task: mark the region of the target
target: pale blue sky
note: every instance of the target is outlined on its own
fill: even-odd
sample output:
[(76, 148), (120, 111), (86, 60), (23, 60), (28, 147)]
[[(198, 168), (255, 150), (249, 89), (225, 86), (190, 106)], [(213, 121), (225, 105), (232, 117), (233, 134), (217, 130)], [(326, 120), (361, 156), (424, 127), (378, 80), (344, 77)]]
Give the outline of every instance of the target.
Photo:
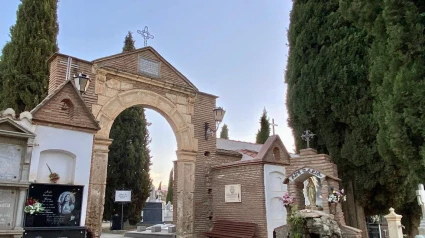
[[(137, 34), (137, 30), (148, 26), (155, 39), (149, 41), (149, 45), (153, 47), (202, 91), (219, 96), (216, 104), (225, 108), (227, 112), (223, 122), (228, 124), (230, 139), (254, 142), (263, 108), (267, 108), (269, 118), (274, 118), (277, 124), (276, 133), (280, 135), (289, 152), (294, 150), (292, 132), (287, 126), (287, 114), (285, 104), (284, 72), (288, 51), (286, 34), (289, 23), (289, 15), (292, 4), (290, 0), (213, 0), (208, 1), (182, 0), (167, 1), (163, 0), (60, 0), (58, 10), (59, 32), (58, 41), (60, 52), (84, 59), (91, 60), (121, 52), (124, 38), (128, 31), (132, 31), (138, 48), (143, 47), (143, 39)], [(164, 184), (168, 183), (168, 175), (172, 165), (171, 161), (175, 160), (176, 141), (171, 129), (164, 118), (152, 110), (147, 110), (147, 118), (153, 124), (149, 129), (152, 138), (151, 149), (152, 160), (151, 175), (154, 179), (155, 187), (162, 180)], [(20, 0), (9, 0), (1, 2), (0, 13), (0, 47), (9, 39), (9, 27), (15, 24), (17, 7)]]

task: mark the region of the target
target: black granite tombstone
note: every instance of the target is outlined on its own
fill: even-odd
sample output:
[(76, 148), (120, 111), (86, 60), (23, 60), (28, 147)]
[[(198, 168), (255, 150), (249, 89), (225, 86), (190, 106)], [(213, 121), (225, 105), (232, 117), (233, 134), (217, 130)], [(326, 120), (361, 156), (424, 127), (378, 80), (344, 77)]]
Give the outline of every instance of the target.
[(44, 211), (32, 214), (28, 213), (25, 213), (24, 224), (25, 229), (24, 238), (42, 237), (45, 238), (70, 237), (74, 238), (85, 237), (85, 227), (80, 227), (82, 201), (84, 186), (74, 185), (42, 184), (37, 184), (35, 183), (30, 185), (28, 193), (28, 199), (36, 200), (43, 205)]
[(60, 228), (56, 227), (54, 228), (26, 228), (25, 232), (24, 233), (23, 238), (41, 238), (39, 237), (46, 238), (86, 238), (86, 228), (84, 227), (76, 227)]
[(162, 203), (158, 202), (148, 202), (145, 205), (144, 209), (143, 207), (143, 220), (141, 224), (148, 225), (161, 224), (163, 223), (162, 214)]

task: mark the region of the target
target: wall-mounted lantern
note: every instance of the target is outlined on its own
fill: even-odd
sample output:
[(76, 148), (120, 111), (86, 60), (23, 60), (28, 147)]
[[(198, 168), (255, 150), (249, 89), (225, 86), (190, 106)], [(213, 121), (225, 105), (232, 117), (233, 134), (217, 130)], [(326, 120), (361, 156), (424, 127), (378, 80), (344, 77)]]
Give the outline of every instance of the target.
[(209, 123), (206, 122), (205, 125), (205, 140), (208, 140), (208, 136), (213, 136), (216, 131), (218, 130), (219, 126), (219, 125), (222, 121), (226, 112), (223, 108), (219, 107), (213, 110), (216, 124), (216, 128), (214, 129), (209, 127)]
[(90, 83), (90, 79), (88, 75), (81, 73), (77, 74), (79, 75), (74, 75), (73, 80), (74, 78), (74, 84), (77, 89), (78, 90), (79, 90), (81, 94), (85, 93), (86, 92), (88, 88)]

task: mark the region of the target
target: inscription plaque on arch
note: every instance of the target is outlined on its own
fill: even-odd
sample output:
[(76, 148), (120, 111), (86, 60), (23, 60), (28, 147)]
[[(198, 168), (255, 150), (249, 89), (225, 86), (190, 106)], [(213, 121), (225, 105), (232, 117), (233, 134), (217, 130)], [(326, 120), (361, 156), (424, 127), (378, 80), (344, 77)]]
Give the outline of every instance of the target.
[(13, 229), (14, 211), (17, 192), (15, 190), (9, 189), (4, 189), (0, 188), (0, 230), (8, 230)]
[(322, 179), (326, 176), (319, 171), (311, 168), (303, 168), (298, 170), (297, 170), (290, 175), (289, 178), (290, 181), (294, 181), (295, 180), (299, 177), (305, 174), (313, 175), (314, 176), (320, 179)]

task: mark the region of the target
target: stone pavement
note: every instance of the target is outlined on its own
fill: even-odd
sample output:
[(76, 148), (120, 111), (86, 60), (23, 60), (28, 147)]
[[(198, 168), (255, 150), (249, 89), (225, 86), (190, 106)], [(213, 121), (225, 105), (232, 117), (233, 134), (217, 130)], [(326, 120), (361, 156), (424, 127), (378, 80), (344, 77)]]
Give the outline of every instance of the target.
[(101, 238), (122, 238), (125, 236), (122, 234), (118, 234), (106, 233), (102, 233)]

